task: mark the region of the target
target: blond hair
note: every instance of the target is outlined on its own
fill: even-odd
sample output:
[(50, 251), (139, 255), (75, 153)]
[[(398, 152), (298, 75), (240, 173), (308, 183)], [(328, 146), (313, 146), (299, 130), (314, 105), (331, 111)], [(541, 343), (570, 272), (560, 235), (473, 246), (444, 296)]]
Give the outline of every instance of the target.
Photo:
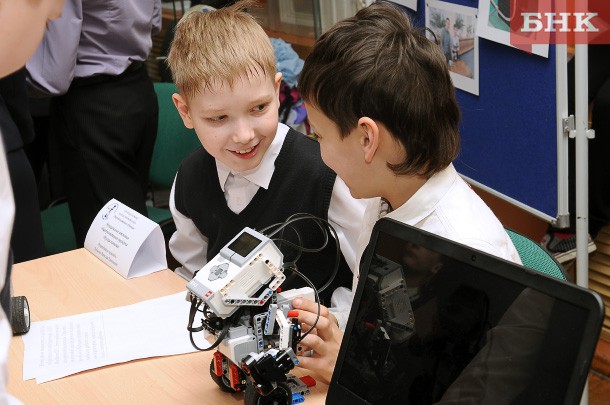
[(237, 79), (254, 76), (273, 78), (276, 72), (276, 61), (274, 51), (269, 38), (255, 18), (246, 11), (246, 7), (258, 5), (255, 0), (244, 0), (228, 7), (209, 12), (195, 11), (188, 12), (177, 24), (167, 61), (172, 73), (174, 82), (180, 91), (188, 98), (205, 89), (212, 90), (227, 83), (231, 88)]

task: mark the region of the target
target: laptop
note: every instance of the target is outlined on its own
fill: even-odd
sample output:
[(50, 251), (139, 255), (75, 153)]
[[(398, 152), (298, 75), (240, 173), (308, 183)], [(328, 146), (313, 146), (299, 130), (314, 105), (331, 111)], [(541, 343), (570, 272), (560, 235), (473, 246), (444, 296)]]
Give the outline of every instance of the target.
[(361, 263), (360, 278), (343, 341), (326, 400), (326, 404), (414, 404), (578, 404), (581, 397), (604, 316), (603, 302), (597, 293), (551, 277), (396, 221), (384, 218), (377, 222)]

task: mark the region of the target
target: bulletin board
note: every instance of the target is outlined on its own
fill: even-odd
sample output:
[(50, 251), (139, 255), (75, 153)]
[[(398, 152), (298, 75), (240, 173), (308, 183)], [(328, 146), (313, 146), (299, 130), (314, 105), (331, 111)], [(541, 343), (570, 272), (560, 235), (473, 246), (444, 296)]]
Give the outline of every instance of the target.
[[(456, 93), (462, 114), (460, 128), (462, 139), (461, 153), (454, 163), (458, 172), (474, 185), (519, 206), (552, 223), (558, 216), (558, 200), (568, 196), (558, 196), (558, 159), (556, 68), (555, 47), (551, 45), (546, 58), (479, 37), (478, 41), (479, 51), (479, 94), (475, 95), (456, 88)], [(425, 26), (425, 15), (426, 5), (424, 0), (417, 0), (417, 11), (405, 8), (417, 26)], [(477, 8), (479, 0), (451, 0), (455, 4)]]

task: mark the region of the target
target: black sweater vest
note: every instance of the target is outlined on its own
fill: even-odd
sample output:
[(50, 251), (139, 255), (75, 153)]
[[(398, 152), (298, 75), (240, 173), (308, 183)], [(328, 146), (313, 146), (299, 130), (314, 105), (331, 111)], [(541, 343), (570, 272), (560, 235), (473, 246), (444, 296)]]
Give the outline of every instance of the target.
[[(183, 160), (177, 175), (174, 196), (177, 210), (192, 220), (201, 233), (209, 239), (207, 255), (211, 259), (235, 236), (246, 226), (260, 230), (270, 225), (284, 222), (291, 215), (297, 213), (308, 213), (326, 220), (336, 174), (322, 162), (318, 142), (290, 129), (275, 162), (275, 169), (267, 190), (260, 188), (246, 208), (239, 214), (233, 213), (228, 207), (218, 179), (215, 159), (202, 148), (197, 150)], [(297, 262), (298, 269), (308, 277), (317, 288), (326, 283), (330, 276), (335, 262), (336, 252), (335, 240), (329, 234), (329, 243), (321, 253), (302, 253)], [(311, 220), (300, 220), (275, 236), (308, 248), (322, 247), (324, 235)], [(328, 304), (332, 291), (339, 286), (351, 286), (352, 274), (341, 254), (340, 267), (333, 283), (321, 295), (322, 302)], [(284, 290), (306, 286), (304, 280), (286, 271), (287, 279), (281, 286)], [(277, 243), (284, 256), (284, 262), (293, 261), (298, 252), (285, 244)], [(295, 228), (300, 236), (296, 235)]]

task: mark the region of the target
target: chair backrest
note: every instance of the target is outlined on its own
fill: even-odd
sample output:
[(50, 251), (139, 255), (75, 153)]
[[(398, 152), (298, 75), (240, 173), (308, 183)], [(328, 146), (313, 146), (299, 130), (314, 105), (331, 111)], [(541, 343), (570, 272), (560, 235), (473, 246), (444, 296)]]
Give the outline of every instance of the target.
[(541, 246), (537, 243), (523, 235), (509, 229), (505, 229), (510, 237), (521, 259), (523, 266), (537, 271), (564, 281), (568, 280), (565, 272), (563, 268), (555, 258)]
[(154, 87), (157, 94), (159, 109), (159, 118), (157, 136), (153, 153), (149, 174), (150, 178), (150, 182), (153, 186), (163, 188), (170, 188), (174, 179), (181, 161), (189, 154), (201, 145), (193, 129), (189, 129), (185, 127), (179, 114), (175, 107), (171, 98), (173, 94), (179, 92), (173, 83), (163, 82), (156, 82)]

